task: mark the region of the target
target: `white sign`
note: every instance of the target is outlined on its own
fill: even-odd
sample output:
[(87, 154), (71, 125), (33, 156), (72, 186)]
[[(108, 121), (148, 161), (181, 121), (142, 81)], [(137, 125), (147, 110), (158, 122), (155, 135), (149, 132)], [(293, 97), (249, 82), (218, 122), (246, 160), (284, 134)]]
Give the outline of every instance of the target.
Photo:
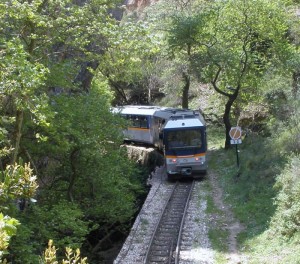
[(233, 139), (229, 141), (231, 142), (229, 143), (234, 144), (241, 144), (242, 142), (242, 140), (240, 139), (235, 139), (237, 140)]

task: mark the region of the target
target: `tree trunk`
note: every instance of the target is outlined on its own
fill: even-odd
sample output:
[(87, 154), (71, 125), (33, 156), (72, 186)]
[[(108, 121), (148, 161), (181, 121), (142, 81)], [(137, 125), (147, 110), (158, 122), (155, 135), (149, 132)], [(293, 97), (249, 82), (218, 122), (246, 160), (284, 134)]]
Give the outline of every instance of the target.
[(15, 133), (14, 137), (15, 135), (14, 142), (15, 142), (14, 147), (13, 155), (11, 161), (11, 163), (12, 165), (16, 163), (17, 161), (19, 151), (20, 147), (20, 143), (22, 135), (22, 128), (23, 124), (24, 112), (21, 110), (17, 110), (16, 116)]
[(225, 141), (225, 149), (228, 149), (230, 146), (230, 139), (229, 132), (231, 128), (230, 115), (231, 108), (235, 100), (234, 96), (230, 96), (225, 106), (225, 110), (223, 116), (223, 120), (225, 127), (226, 138)]
[(183, 72), (184, 88), (183, 86), (182, 95), (182, 108), (184, 109), (188, 109), (189, 105), (188, 97), (189, 93), (190, 83), (190, 77), (188, 73), (184, 72)]
[(228, 98), (228, 100), (225, 106), (225, 110), (223, 116), (223, 120), (225, 127), (225, 134), (226, 132), (225, 139), (225, 149), (229, 149), (230, 147), (230, 139), (229, 132), (231, 128), (230, 116), (231, 108), (237, 97), (239, 93), (240, 87), (241, 89), (240, 83), (234, 88), (230, 87), (230, 90), (234, 91), (233, 93), (229, 93), (222, 90), (218, 87), (217, 82), (220, 74), (222, 70), (222, 67), (218, 65), (219, 68), (214, 78), (211, 83), (216, 92)]
[(99, 64), (97, 61), (92, 61), (88, 62), (82, 63), (80, 72), (78, 74), (75, 79), (75, 82), (77, 82), (81, 83), (82, 92), (83, 91), (87, 93), (90, 91), (91, 83), (94, 76), (90, 69), (95, 70), (96, 70)]

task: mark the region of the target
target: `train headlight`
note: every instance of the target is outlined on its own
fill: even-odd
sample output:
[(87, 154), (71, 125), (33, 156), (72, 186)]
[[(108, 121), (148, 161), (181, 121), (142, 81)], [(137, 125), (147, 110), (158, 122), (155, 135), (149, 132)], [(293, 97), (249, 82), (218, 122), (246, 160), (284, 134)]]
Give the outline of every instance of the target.
[(175, 163), (177, 162), (177, 159), (173, 158), (175, 159), (171, 159), (170, 162)]
[(200, 162), (204, 163), (205, 161), (205, 157), (195, 157), (195, 161), (198, 162)]

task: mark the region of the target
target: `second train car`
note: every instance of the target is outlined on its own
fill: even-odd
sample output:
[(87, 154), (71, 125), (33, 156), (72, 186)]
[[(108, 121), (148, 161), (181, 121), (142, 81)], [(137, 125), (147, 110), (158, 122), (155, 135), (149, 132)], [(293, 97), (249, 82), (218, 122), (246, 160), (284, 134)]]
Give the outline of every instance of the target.
[(191, 176), (196, 178), (201, 176), (207, 172), (207, 162), (206, 155), (207, 149), (206, 126), (204, 119), (200, 112), (186, 109), (181, 109), (152, 106), (142, 106), (130, 105), (113, 109), (117, 112), (130, 121), (130, 125), (124, 132), (125, 139), (134, 142), (153, 145), (164, 153), (166, 170), (169, 179), (179, 178)]

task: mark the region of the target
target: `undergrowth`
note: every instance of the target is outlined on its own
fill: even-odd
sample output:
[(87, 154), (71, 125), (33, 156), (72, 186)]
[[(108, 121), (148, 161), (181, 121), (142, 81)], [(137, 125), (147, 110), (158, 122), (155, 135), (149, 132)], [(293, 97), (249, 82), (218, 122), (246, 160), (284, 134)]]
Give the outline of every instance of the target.
[(235, 215), (245, 227), (245, 231), (239, 235), (238, 239), (241, 253), (246, 254), (249, 263), (300, 263), (300, 241), (300, 157), (292, 153), (288, 153), (277, 144), (281, 140), (270, 137), (263, 137), (252, 134), (243, 139), (243, 143), (238, 146), (238, 151), (240, 166), (238, 169), (236, 157), (237, 156), (235, 145), (228, 150), (222, 148), (224, 136), (224, 132), (220, 129), (208, 129), (210, 154), (209, 169), (214, 171), (218, 176), (219, 183), (224, 191), (224, 198), (226, 203), (230, 204)]

